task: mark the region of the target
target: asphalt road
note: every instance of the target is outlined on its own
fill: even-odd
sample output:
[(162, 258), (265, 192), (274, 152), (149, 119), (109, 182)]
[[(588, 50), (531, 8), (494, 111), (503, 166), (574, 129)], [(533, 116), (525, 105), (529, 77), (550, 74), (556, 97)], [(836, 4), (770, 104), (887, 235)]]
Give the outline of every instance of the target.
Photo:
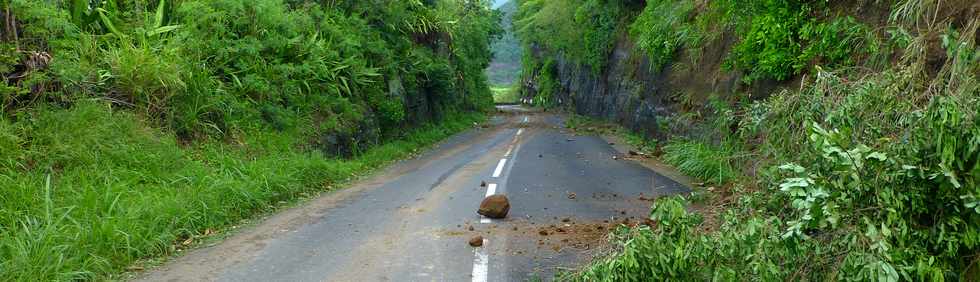
[[(578, 267), (589, 261), (602, 247), (606, 233), (620, 224), (637, 224), (648, 212), (651, 197), (689, 191), (684, 186), (636, 161), (628, 160), (605, 139), (595, 136), (576, 136), (563, 130), (561, 118), (553, 114), (531, 112), (515, 106), (505, 106), (489, 127), (471, 130), (457, 135), (419, 157), (401, 162), (372, 177), (341, 191), (330, 193), (299, 207), (282, 212), (213, 246), (194, 250), (161, 267), (143, 274), (137, 279), (147, 281), (522, 281), (538, 277), (548, 281), (558, 270)], [(507, 194), (512, 206), (508, 219), (484, 219), (475, 212), (481, 200), (491, 194)], [(484, 236), (484, 245), (477, 249), (466, 243), (475, 235)]]

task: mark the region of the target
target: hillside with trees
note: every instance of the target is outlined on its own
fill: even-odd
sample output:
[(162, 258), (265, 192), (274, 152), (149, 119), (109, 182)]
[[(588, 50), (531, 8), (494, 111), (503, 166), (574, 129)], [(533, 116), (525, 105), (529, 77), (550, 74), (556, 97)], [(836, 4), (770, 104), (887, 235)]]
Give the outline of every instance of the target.
[(498, 8), (501, 14), (501, 27), (503, 34), (491, 44), (491, 51), (493, 54), (493, 58), (487, 72), (491, 84), (501, 87), (508, 87), (514, 83), (520, 75), (521, 67), (522, 48), (512, 29), (512, 18), (517, 9), (516, 2), (512, 1), (508, 1)]
[(613, 234), (617, 252), (563, 278), (581, 281), (780, 281), (976, 281), (980, 275), (980, 118), (980, 101), (978, 33), (980, 9), (976, 1), (806, 1), (790, 0), (652, 1), (608, 0), (565, 1), (521, 0), (514, 23), (525, 50), (521, 95), (540, 106), (560, 108), (603, 121), (618, 123), (644, 137), (648, 152), (703, 182), (692, 195), (657, 198), (650, 214), (652, 227), (622, 228)]
[(491, 107), (492, 99), (484, 72), (490, 61), (489, 41), (500, 33), (498, 16), (487, 1), (406, 0), (1, 0), (0, 72), (5, 76), (0, 88), (0, 241), (0, 280), (114, 280), (134, 262), (173, 254), (191, 244), (197, 235), (214, 233), (298, 199), (331, 189), (474, 124)]

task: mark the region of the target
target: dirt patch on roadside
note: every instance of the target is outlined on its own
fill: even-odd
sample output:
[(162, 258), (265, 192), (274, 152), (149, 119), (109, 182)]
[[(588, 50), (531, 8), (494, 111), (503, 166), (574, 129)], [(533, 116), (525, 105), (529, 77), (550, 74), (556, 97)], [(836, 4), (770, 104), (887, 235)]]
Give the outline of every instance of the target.
[(493, 250), (497, 252), (507, 252), (502, 255), (520, 255), (538, 257), (549, 256), (556, 253), (573, 252), (585, 255), (600, 254), (611, 247), (608, 241), (610, 232), (620, 227), (636, 227), (642, 225), (653, 225), (654, 223), (648, 219), (629, 217), (618, 218), (614, 220), (590, 220), (582, 221), (569, 217), (543, 223), (539, 223), (523, 220), (514, 220), (486, 225), (469, 225), (461, 226), (451, 230), (444, 230), (437, 232), (437, 236), (457, 237), (462, 241), (472, 237), (481, 235), (488, 238), (508, 238), (512, 243), (502, 250)]

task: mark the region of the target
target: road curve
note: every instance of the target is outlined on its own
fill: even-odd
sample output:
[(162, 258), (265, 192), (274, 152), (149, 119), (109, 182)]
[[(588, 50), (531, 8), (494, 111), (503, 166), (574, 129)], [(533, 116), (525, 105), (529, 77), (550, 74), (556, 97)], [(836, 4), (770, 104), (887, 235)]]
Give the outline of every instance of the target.
[[(548, 280), (557, 269), (576, 267), (589, 260), (609, 230), (622, 223), (635, 224), (648, 213), (651, 198), (662, 195), (688, 192), (684, 186), (638, 163), (627, 160), (604, 139), (596, 136), (576, 136), (563, 131), (561, 118), (555, 115), (528, 111), (514, 106), (501, 106), (503, 113), (495, 117), (489, 128), (471, 130), (457, 135), (419, 157), (398, 163), (378, 174), (341, 191), (329, 193), (302, 206), (285, 211), (239, 233), (217, 245), (192, 251), (159, 268), (140, 275), (137, 280), (154, 281), (521, 281), (536, 277)], [(512, 206), (509, 217), (500, 221), (483, 218), (474, 212), (482, 199), (491, 194), (507, 194)], [(484, 237), (484, 246), (475, 249), (466, 243), (476, 234)]]

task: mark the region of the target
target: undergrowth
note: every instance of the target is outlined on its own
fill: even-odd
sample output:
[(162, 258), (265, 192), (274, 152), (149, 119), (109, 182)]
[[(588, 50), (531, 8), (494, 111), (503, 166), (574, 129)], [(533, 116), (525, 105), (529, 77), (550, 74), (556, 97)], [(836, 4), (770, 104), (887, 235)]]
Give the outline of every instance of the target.
[(493, 99), (484, 71), (490, 63), (490, 41), (500, 33), (499, 14), (482, 1), (383, 0), (379, 1), (251, 0), (0, 0), (0, 141), (0, 281), (65, 281), (114, 279), (135, 261), (173, 254), (186, 241), (274, 209), (284, 203), (338, 187), (353, 178), (468, 127), (492, 107)]
[[(916, 1), (842, 3), (828, 1), (760, 0), (730, 0), (722, 1), (645, 1), (645, 8), (628, 10), (619, 21), (630, 24), (630, 38), (655, 67), (671, 67), (675, 54), (697, 53), (704, 40), (730, 40), (722, 68), (744, 84), (708, 103), (681, 105), (675, 119), (685, 123), (667, 127), (684, 136), (670, 136), (661, 148), (663, 158), (683, 172), (712, 183), (714, 195), (693, 211), (687, 196), (662, 197), (654, 203), (650, 216), (656, 223), (651, 227), (623, 228), (612, 234), (619, 251), (561, 279), (584, 281), (649, 281), (653, 280), (716, 281), (900, 281), (975, 281), (980, 279), (980, 192), (980, 108), (975, 106), (980, 100), (980, 53), (976, 45), (979, 24), (967, 2), (943, 3)], [(522, 38), (535, 56), (526, 56), (525, 76), (538, 82), (531, 90), (560, 92), (562, 85), (551, 85), (556, 71), (540, 69), (548, 62), (580, 52), (548, 47), (555, 39), (551, 29), (533, 25)], [(550, 6), (523, 5), (526, 20), (548, 22)], [(750, 96), (740, 93), (756, 83), (781, 85), (777, 91)], [(847, 9), (856, 6), (891, 14), (878, 19)], [(562, 71), (576, 77), (578, 70), (564, 66)]]
[(185, 147), (178, 144), (176, 136), (150, 127), (146, 121), (126, 111), (113, 111), (104, 103), (82, 102), (69, 109), (45, 108), (13, 122), (0, 120), (0, 142), (3, 161), (0, 165), (0, 230), (4, 235), (0, 240), (0, 279), (13, 281), (98, 280), (112, 277), (137, 260), (174, 253), (186, 241), (239, 222), (256, 214), (272, 211), (284, 202), (334, 189), (391, 161), (405, 157), (480, 120), (479, 115), (457, 115), (443, 123), (425, 126), (400, 138), (371, 149), (354, 159), (344, 160), (301, 149), (296, 134), (256, 130), (243, 135), (232, 144), (211, 142)]
[(664, 153), (662, 157), (665, 161), (675, 167), (680, 171), (687, 175), (717, 184), (722, 184), (727, 183), (735, 179), (738, 175), (736, 170), (733, 166), (734, 161), (732, 158), (737, 155), (737, 151), (727, 144), (720, 145), (716, 145), (694, 140), (674, 140), (664, 145), (662, 149)]
[[(980, 214), (977, 185), (980, 178), (980, 110), (970, 106), (980, 101), (980, 85), (975, 77), (980, 70), (980, 57), (973, 36), (978, 24), (974, 21), (961, 33), (946, 33), (952, 39), (942, 46), (949, 55), (935, 77), (924, 76), (915, 63), (901, 64), (879, 73), (848, 81), (837, 73), (822, 71), (800, 91), (787, 91), (747, 106), (738, 121), (738, 131), (715, 131), (727, 140), (750, 146), (764, 160), (740, 160), (735, 152), (700, 142), (680, 141), (664, 146), (665, 158), (686, 172), (708, 180), (719, 175), (732, 175), (725, 182), (740, 182), (759, 187), (741, 192), (715, 206), (721, 213), (719, 230), (701, 233), (700, 225), (708, 224), (700, 214), (687, 211), (684, 196), (659, 198), (652, 208), (651, 216), (658, 224), (621, 232), (615, 241), (623, 251), (589, 265), (572, 280), (595, 281), (696, 280), (757, 280), (940, 281), (951, 280), (972, 281), (978, 277), (976, 254), (980, 248)], [(910, 50), (905, 57), (923, 56)], [(718, 165), (725, 161), (735, 161), (730, 166)], [(746, 169), (761, 165), (760, 172)], [(745, 179), (743, 175), (754, 175), (757, 179)]]

